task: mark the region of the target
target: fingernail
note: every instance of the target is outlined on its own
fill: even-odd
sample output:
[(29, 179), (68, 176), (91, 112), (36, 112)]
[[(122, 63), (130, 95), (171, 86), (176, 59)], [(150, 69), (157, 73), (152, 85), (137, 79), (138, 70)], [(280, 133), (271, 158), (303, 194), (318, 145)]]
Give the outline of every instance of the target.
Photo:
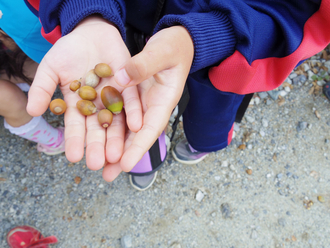
[(118, 83), (124, 86), (125, 85), (127, 85), (131, 80), (128, 75), (125, 69), (120, 69), (122, 70), (118, 71), (116, 76), (117, 80)]

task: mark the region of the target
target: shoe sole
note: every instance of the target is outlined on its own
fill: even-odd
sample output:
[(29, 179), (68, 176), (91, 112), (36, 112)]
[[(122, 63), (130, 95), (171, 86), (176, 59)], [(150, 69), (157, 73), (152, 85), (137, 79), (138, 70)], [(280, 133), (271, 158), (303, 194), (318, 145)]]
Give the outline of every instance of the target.
[(208, 154), (207, 154), (204, 156), (196, 160), (188, 161), (179, 159), (176, 155), (174, 151), (175, 150), (172, 150), (172, 154), (175, 160), (183, 164), (191, 165), (196, 164), (200, 162), (208, 156)]
[(157, 173), (158, 173), (156, 170), (155, 175), (153, 179), (147, 187), (142, 189), (143, 188), (140, 188), (133, 184), (132, 177), (132, 175), (129, 175), (129, 180), (132, 187), (139, 191), (144, 191), (148, 189), (152, 186), (155, 181), (157, 177)]

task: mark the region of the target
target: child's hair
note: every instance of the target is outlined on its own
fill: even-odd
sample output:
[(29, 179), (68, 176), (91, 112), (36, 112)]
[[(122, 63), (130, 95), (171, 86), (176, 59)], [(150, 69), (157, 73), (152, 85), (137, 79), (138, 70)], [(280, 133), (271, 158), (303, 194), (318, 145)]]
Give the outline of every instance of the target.
[[(6, 73), (6, 74), (9, 78), (11, 77), (15, 77), (23, 79), (25, 82), (31, 85), (32, 81), (32, 79), (31, 79), (26, 76), (25, 75), (23, 71), (23, 67), (26, 60), (28, 58), (26, 54), (17, 46), (17, 48), (14, 52), (5, 47), (5, 46), (0, 40), (0, 73)], [(11, 39), (9, 36), (2, 33), (2, 34), (6, 36), (6, 38)]]

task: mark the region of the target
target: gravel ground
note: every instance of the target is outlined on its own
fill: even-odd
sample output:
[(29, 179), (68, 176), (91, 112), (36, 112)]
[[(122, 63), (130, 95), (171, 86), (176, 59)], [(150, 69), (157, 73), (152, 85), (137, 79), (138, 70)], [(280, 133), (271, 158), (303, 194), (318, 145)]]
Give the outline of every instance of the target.
[[(45, 235), (56, 235), (60, 242), (52, 247), (60, 248), (131, 247), (191, 248), (196, 247), (254, 248), (283, 247), (329, 247), (330, 179), (330, 103), (320, 91), (328, 76), (326, 69), (330, 67), (326, 54), (320, 53), (307, 61), (293, 72), (283, 85), (274, 91), (255, 94), (242, 122), (235, 126), (235, 136), (230, 146), (225, 149), (211, 154), (203, 161), (195, 165), (184, 165), (176, 162), (170, 153), (153, 187), (144, 192), (135, 191), (130, 185), (127, 174), (123, 173), (112, 183), (103, 182), (101, 171), (90, 171), (85, 164), (85, 159), (75, 164), (68, 162), (65, 155), (49, 156), (38, 153), (35, 144), (11, 134), (3, 126), (3, 117), (0, 120), (0, 247), (8, 247), (5, 238), (7, 232), (15, 226), (25, 224), (35, 226)], [(52, 125), (57, 126), (63, 124), (63, 119), (46, 111), (44, 116)], [(181, 126), (172, 145), (184, 137)]]

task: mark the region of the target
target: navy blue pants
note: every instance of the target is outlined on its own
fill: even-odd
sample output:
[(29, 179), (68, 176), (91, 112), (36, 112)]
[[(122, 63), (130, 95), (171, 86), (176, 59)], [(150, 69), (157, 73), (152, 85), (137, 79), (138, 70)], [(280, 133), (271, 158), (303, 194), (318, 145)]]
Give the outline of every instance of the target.
[(196, 150), (204, 152), (213, 152), (224, 148), (229, 145), (232, 137), (233, 126), (237, 111), (245, 95), (239, 95), (234, 93), (222, 92), (215, 88), (208, 79), (207, 70), (201, 70), (188, 76), (187, 83), (190, 98), (188, 104), (183, 114), (183, 124), (186, 137), (190, 145)]

